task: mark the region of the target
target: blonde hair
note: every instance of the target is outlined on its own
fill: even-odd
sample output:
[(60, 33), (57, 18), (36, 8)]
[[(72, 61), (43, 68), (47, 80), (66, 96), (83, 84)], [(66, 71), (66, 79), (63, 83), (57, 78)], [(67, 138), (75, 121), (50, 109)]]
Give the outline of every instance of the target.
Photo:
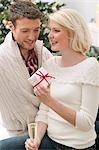
[(75, 10), (66, 8), (67, 9), (62, 9), (56, 12), (49, 16), (49, 21), (52, 20), (56, 22), (67, 29), (69, 33), (70, 37), (70, 47), (74, 50), (83, 54), (85, 54), (89, 49), (91, 45), (91, 36), (89, 30), (85, 21), (83, 17)]

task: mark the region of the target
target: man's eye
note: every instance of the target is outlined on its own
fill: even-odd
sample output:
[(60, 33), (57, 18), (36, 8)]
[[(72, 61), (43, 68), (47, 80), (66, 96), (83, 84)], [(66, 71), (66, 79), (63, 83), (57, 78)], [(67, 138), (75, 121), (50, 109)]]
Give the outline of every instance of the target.
[(34, 31), (37, 32), (40, 30), (38, 29), (36, 30)]
[(40, 29), (36, 29), (33, 31), (38, 32), (40, 31)]
[(27, 33), (25, 32), (29, 32), (26, 30), (22, 30), (22, 32)]

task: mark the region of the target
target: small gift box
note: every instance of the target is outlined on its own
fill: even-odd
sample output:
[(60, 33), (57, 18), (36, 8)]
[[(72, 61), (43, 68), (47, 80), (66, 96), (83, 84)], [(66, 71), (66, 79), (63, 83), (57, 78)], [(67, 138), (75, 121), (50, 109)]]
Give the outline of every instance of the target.
[(27, 80), (32, 84), (33, 88), (38, 86), (41, 85), (45, 87), (49, 86), (52, 81), (52, 79), (56, 79), (52, 76), (50, 75), (49, 74), (43, 67), (40, 68)]

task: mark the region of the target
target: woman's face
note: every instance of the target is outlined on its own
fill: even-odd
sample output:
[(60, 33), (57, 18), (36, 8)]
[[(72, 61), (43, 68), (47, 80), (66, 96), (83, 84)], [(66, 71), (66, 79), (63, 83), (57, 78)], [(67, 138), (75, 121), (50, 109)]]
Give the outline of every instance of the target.
[(69, 34), (65, 27), (64, 27), (60, 25), (56, 22), (51, 20), (49, 23), (49, 27), (50, 31), (48, 37), (51, 45), (51, 49), (54, 51), (63, 51), (67, 49), (68, 47), (69, 49)]

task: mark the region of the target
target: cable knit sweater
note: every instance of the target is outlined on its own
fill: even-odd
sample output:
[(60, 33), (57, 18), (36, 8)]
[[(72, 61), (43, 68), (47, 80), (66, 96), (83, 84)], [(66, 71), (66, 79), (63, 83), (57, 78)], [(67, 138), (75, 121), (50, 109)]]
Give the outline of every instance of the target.
[(99, 65), (96, 59), (94, 58), (88, 58), (80, 63), (71, 67), (59, 67), (57, 63), (58, 60), (60, 56), (55, 56), (55, 57), (48, 60), (44, 66), (48, 72), (52, 74), (55, 78), (52, 83), (50, 88), (52, 97), (54, 97), (58, 102), (63, 104), (63, 105), (71, 108), (76, 111), (76, 125), (75, 127), (65, 120), (55, 112), (54, 111), (43, 104), (41, 104), (40, 109), (37, 114), (36, 121), (42, 121), (48, 124), (48, 129), (47, 129), (49, 137), (55, 141), (64, 145), (72, 147), (78, 149), (83, 149), (92, 146), (95, 142), (96, 135), (94, 127), (94, 125), (98, 109), (99, 101)]
[[(33, 89), (29, 82), (28, 81), (29, 75), (28, 71), (20, 54), (20, 52), (16, 42), (12, 40), (12, 34), (13, 33), (9, 32), (5, 39), (4, 43), (1, 45), (0, 46), (0, 139), (6, 138), (8, 137), (17, 135), (18, 133), (25, 132), (28, 123), (33, 122), (36, 114), (38, 110), (39, 102), (33, 93)], [(43, 42), (41, 41), (37, 41), (35, 46), (37, 51), (39, 67), (50, 57), (53, 55), (43, 46)]]

